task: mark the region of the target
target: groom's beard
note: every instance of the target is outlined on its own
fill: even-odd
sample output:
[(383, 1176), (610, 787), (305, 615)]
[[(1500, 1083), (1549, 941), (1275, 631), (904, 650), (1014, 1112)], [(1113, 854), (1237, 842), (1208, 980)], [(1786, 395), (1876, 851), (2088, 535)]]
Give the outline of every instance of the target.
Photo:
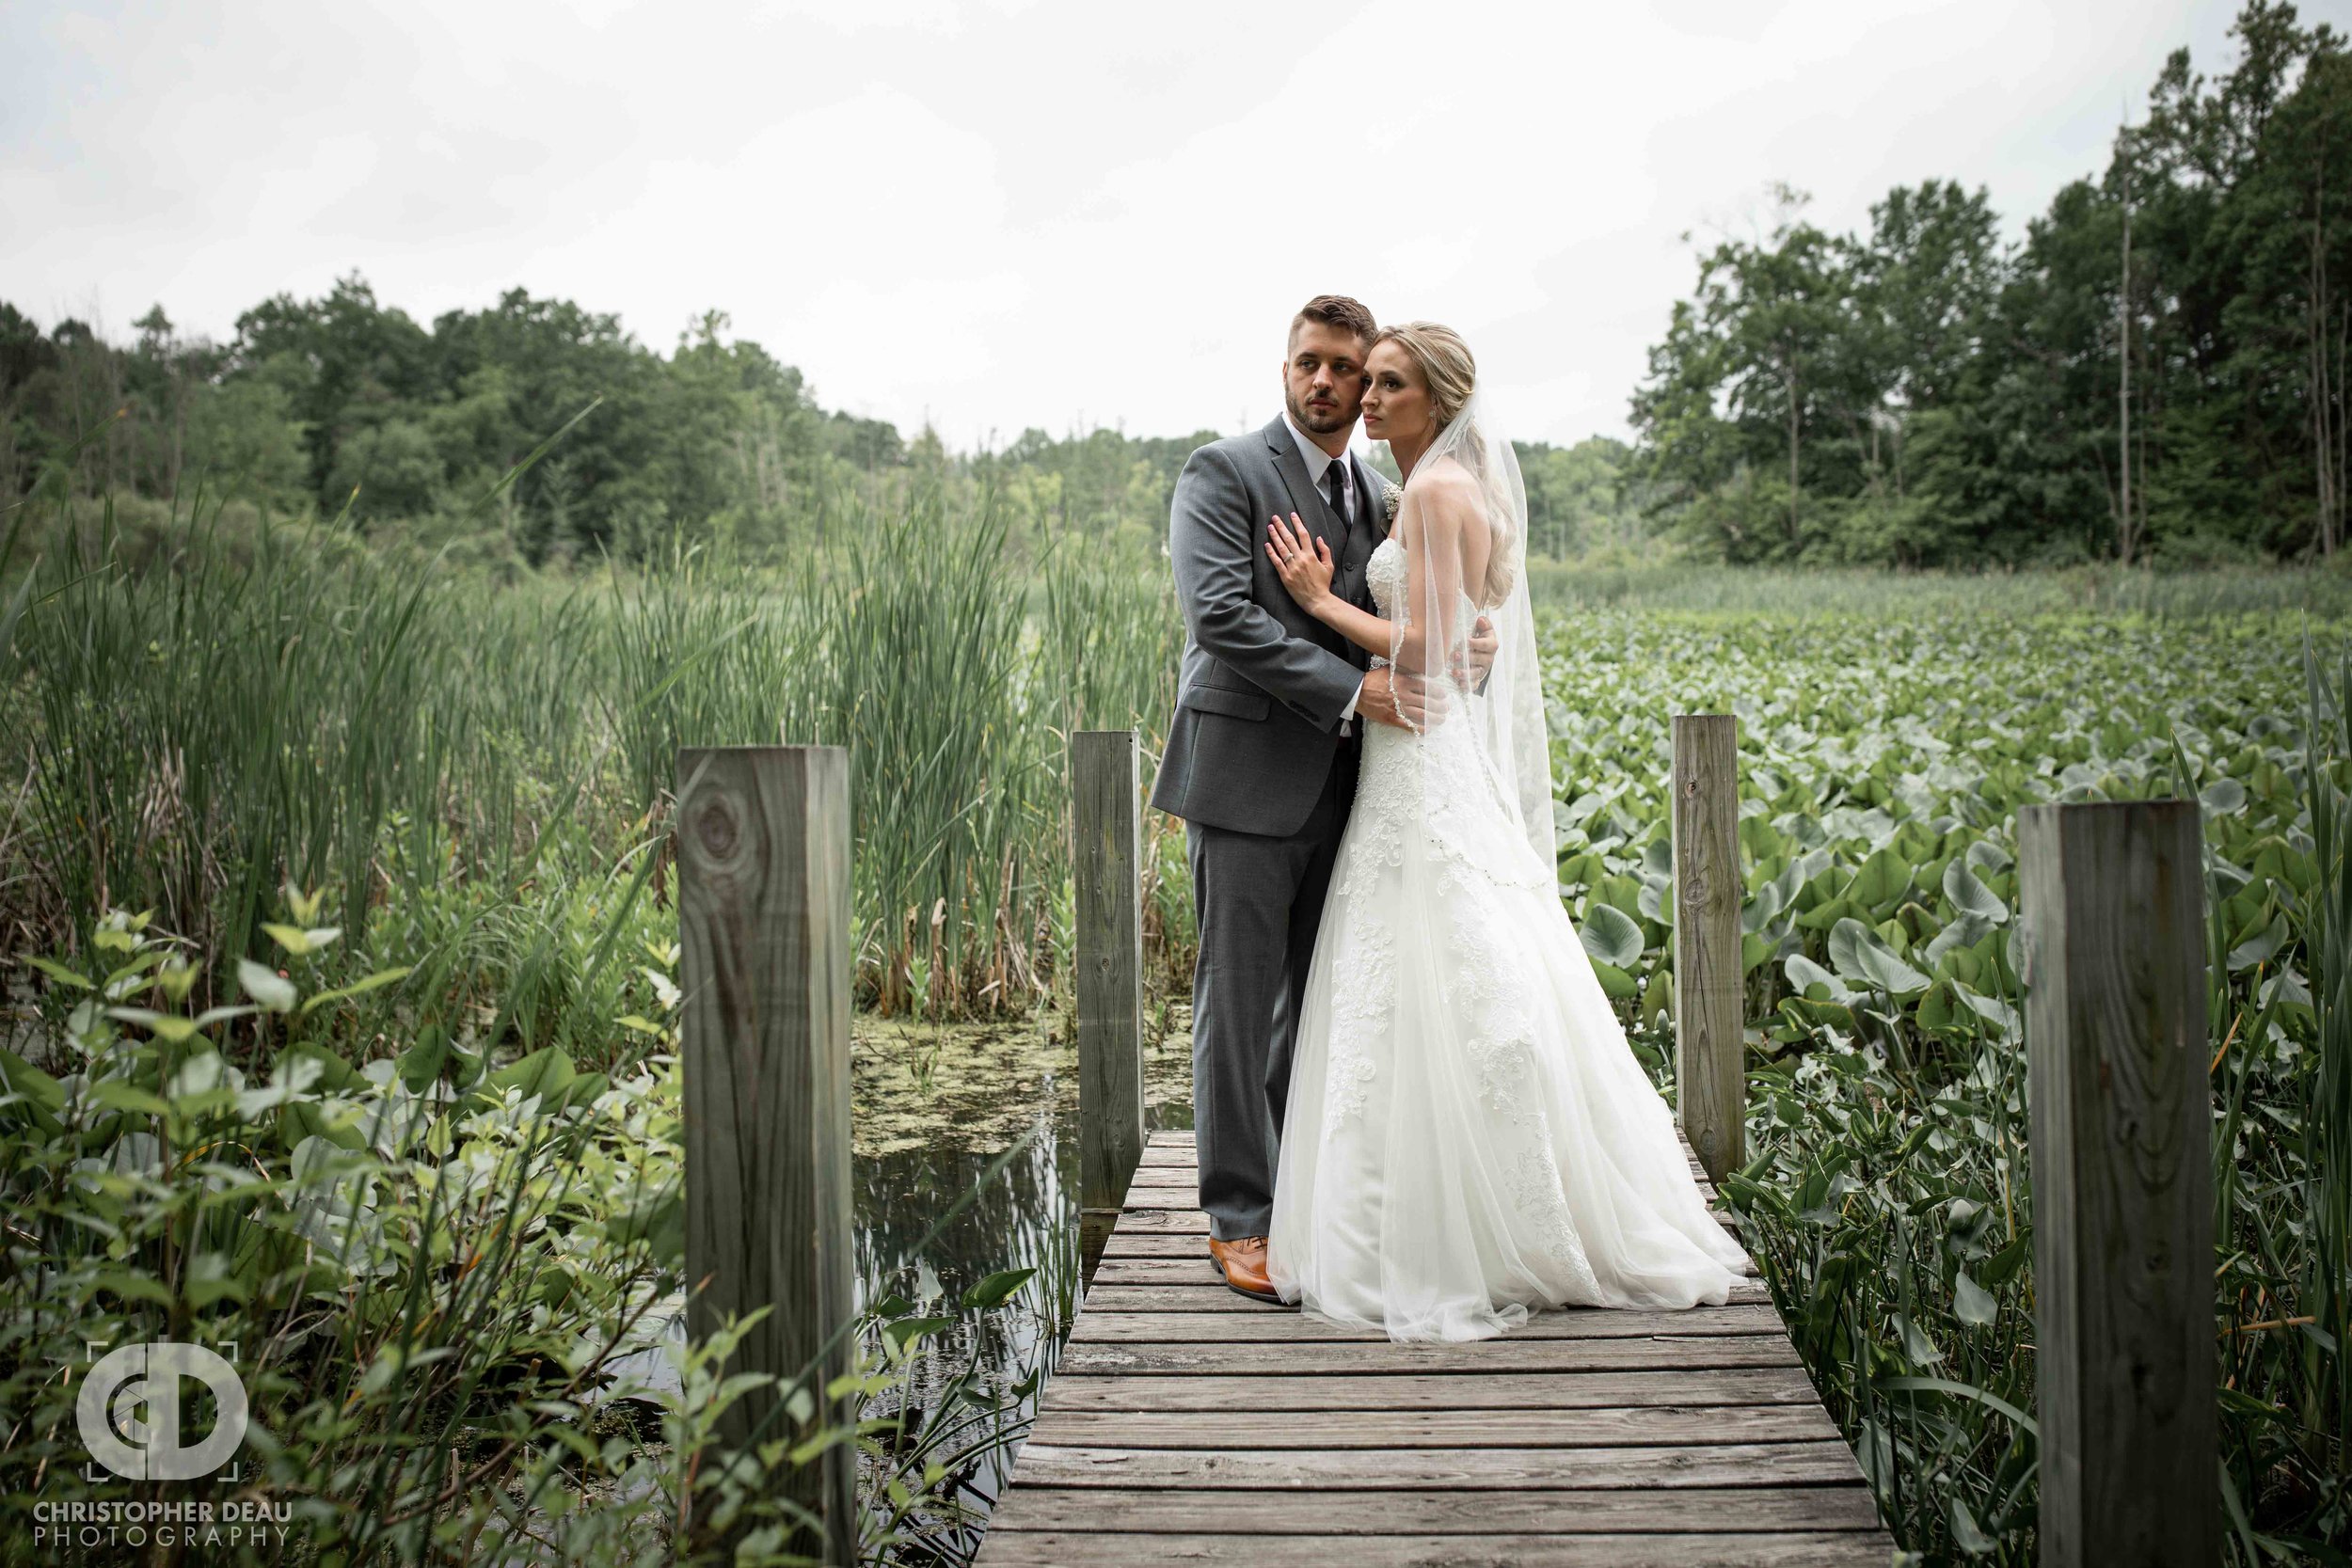
[(1359, 416), (1356, 411), (1342, 412), (1343, 405), (1336, 397), (1318, 405), (1311, 402), (1305, 404), (1286, 395), (1286, 408), (1292, 420), (1301, 430), (1317, 435), (1326, 435), (1351, 428)]

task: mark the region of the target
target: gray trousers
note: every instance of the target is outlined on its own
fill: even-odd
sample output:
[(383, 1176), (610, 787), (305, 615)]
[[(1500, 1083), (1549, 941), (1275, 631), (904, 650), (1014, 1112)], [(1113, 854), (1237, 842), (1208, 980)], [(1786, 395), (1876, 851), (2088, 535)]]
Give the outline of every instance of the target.
[(1275, 1170), (1300, 1007), (1321, 914), (1346, 815), (1343, 792), (1353, 774), (1344, 754), (1335, 761), (1305, 826), (1289, 837), (1252, 834), (1187, 822), (1187, 843), (1200, 942), (1194, 979), (1193, 1108), (1199, 1156), (1199, 1201), (1219, 1240), (1265, 1235), (1270, 1226)]

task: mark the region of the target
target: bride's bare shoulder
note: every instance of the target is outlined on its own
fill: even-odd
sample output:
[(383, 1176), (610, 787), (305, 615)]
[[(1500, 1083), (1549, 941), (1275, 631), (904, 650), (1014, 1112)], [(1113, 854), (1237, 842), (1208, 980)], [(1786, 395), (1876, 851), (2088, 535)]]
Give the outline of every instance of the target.
[(1424, 493), (1436, 492), (1455, 495), (1474, 495), (1477, 489), (1475, 478), (1465, 466), (1450, 454), (1433, 455), (1418, 466), (1407, 480), (1407, 489)]
[(1417, 467), (1407, 481), (1406, 490), (1422, 510), (1448, 515), (1457, 519), (1484, 518), (1484, 496), (1476, 479), (1462, 464), (1450, 456), (1437, 456)]

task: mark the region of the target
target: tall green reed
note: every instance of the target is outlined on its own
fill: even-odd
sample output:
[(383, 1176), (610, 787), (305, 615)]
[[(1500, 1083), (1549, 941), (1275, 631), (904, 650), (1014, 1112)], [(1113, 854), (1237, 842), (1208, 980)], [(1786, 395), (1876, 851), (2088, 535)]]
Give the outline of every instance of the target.
[[(1133, 728), (1138, 736), (1143, 787), (1148, 794), (1174, 712), (1178, 672), (1185, 633), (1170, 576), (1158, 562), (1146, 566), (1096, 549), (1084, 534), (1066, 534), (1056, 540), (1046, 561), (1033, 686), (1055, 736), (1057, 767), (1066, 756), (1069, 734), (1082, 728)], [(1143, 814), (1143, 901), (1146, 951), (1158, 959), (1157, 984), (1165, 990), (1181, 990), (1188, 982), (1197, 940), (1182, 825), (1148, 810)], [(1069, 793), (1065, 767), (1056, 773), (1061, 805), (1057, 843), (1070, 843)]]
[(255, 952), (258, 927), (278, 885), (332, 883), (345, 892), (337, 915), (358, 945), (373, 905), (369, 879), (378, 833), (394, 809), (423, 810), (433, 798), (413, 743), (421, 697), (441, 676), (440, 649), (419, 634), (431, 616), (435, 585), (393, 578), (332, 525), (311, 525), (291, 537), (264, 534), (264, 560), (250, 573), (229, 570), (200, 534), (169, 568), (134, 575), (121, 569), (103, 529), (90, 554), (70, 549), (30, 577), (42, 601), (21, 621), (16, 652), (32, 670), (40, 721), (27, 739), (35, 779), (32, 833), (47, 851), (32, 858), (53, 927), (60, 911), (115, 904), (156, 907), (172, 928), (229, 952)]
[(804, 585), (770, 585), (741, 566), (675, 540), (666, 558), (641, 571), (613, 567), (610, 606), (597, 624), (604, 647), (593, 695), (622, 751), (631, 802), (650, 813), (674, 786), (676, 752), (683, 746), (803, 742), (826, 725), (831, 658), (824, 598)]
[(849, 746), (856, 783), (857, 876), (869, 923), (863, 945), (876, 970), (870, 994), (884, 1011), (948, 1012), (1025, 1006), (1034, 941), (1027, 918), (1038, 897), (1041, 801), (1049, 785), (1041, 738), (1021, 709), (1024, 600), (1008, 570), (1006, 520), (990, 494), (960, 512), (938, 484), (918, 484), (899, 508), (869, 508), (850, 524), (847, 568), (823, 603), (831, 649), (825, 737)]
[(1077, 729), (1136, 728), (1148, 753), (1158, 753), (1173, 709), (1178, 663), (1185, 632), (1167, 572), (1092, 550), (1081, 538), (1066, 535), (1057, 541), (1044, 564), (1044, 605), (1040, 623), (1038, 709), (1061, 737)]

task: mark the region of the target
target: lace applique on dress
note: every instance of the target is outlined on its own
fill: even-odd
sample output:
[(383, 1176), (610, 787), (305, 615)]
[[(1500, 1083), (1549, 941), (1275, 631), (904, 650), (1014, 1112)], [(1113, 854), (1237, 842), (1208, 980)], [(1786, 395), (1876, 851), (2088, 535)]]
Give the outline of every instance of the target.
[(1517, 1209), (1530, 1219), (1547, 1253), (1567, 1268), (1581, 1293), (1573, 1298), (1590, 1302), (1604, 1299), (1585, 1251), (1572, 1223), (1563, 1189), (1562, 1178), (1548, 1136), (1518, 1155), (1510, 1171), (1511, 1196)]
[[(1407, 566), (1402, 543), (1391, 537), (1382, 540), (1367, 560), (1365, 570), (1366, 582), (1383, 617), (1393, 621), (1407, 580)], [(1375, 661), (1384, 664), (1388, 661), (1375, 656)]]
[(1534, 1023), (1524, 978), (1508, 971), (1490, 931), (1486, 929), (1487, 907), (1475, 897), (1451, 897), (1446, 902), (1452, 911), (1449, 974), (1442, 985), (1447, 1005), (1472, 1024), (1465, 1042), (1479, 1091), (1488, 1104), (1521, 1127), (1539, 1121), (1534, 1075)]
[(1525, 1125), (1534, 1119), (1529, 1101), (1531, 1080), (1528, 1041), (1484, 1035), (1471, 1037), (1465, 1044), (1476, 1072), (1480, 1092), (1488, 1104), (1516, 1122)]
[(1326, 1093), (1326, 1136), (1350, 1115), (1362, 1113), (1376, 1069), (1369, 1045), (1370, 1039), (1389, 1033), (1395, 1002), (1394, 939), (1392, 927), (1372, 909), (1366, 908), (1335, 958), (1330, 1049)]

